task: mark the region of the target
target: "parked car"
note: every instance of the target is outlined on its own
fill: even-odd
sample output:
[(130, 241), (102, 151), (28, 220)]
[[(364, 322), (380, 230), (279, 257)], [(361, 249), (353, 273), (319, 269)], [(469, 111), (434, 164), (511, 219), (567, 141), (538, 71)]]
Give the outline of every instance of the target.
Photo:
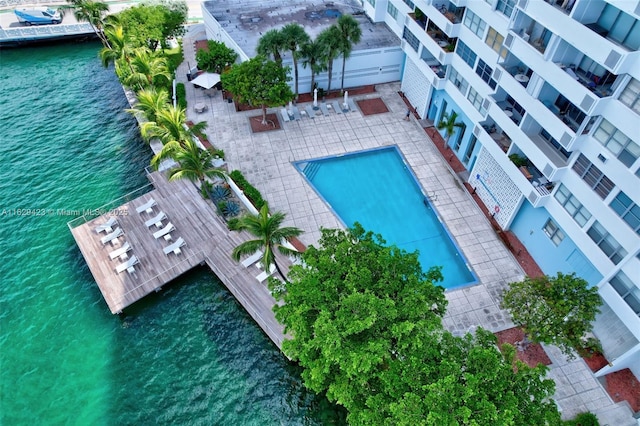
[(38, 7), (34, 8), (22, 8), (14, 10), (19, 22), (29, 26), (30, 25), (37, 25), (60, 24), (62, 21), (62, 15), (59, 10), (46, 7)]

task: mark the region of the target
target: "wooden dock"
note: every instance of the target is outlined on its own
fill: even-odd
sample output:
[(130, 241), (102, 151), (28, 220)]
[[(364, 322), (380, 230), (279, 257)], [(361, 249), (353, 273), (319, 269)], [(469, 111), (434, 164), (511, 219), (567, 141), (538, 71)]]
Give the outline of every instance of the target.
[[(158, 290), (173, 280), (198, 265), (207, 264), (277, 346), (281, 349), (284, 336), (283, 326), (276, 321), (272, 308), (276, 303), (266, 286), (266, 281), (260, 284), (255, 277), (261, 272), (255, 265), (245, 268), (231, 258), (231, 252), (237, 245), (250, 238), (248, 234), (229, 231), (224, 221), (216, 212), (212, 204), (204, 200), (193, 183), (185, 180), (169, 182), (163, 172), (156, 172), (148, 175), (155, 189), (133, 200), (113, 209), (108, 213), (77, 226), (70, 225), (71, 231), (111, 312), (115, 314), (149, 294)], [(140, 261), (134, 268), (135, 272), (116, 272), (116, 267), (127, 260), (110, 260), (109, 253), (123, 245), (126, 240), (132, 247), (128, 257), (136, 256)], [(119, 223), (112, 228), (120, 227), (125, 233), (113, 244), (102, 244), (101, 239), (106, 233), (97, 233), (95, 228), (114, 215)], [(163, 238), (155, 239), (153, 234), (158, 228), (154, 225), (147, 227), (145, 222), (162, 211), (168, 217), (161, 223), (171, 222), (176, 228), (171, 233), (172, 240), (167, 241)], [(181, 237), (187, 242), (178, 255), (171, 252), (167, 255), (162, 250)], [(157, 202), (152, 213), (138, 213), (136, 209), (152, 198)], [(290, 261), (279, 256), (279, 262), (287, 272)]]

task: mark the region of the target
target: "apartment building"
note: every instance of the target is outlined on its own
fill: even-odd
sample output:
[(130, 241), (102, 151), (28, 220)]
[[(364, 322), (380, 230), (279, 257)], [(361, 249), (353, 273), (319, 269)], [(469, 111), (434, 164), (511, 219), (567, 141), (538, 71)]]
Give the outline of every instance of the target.
[(462, 125), (449, 140), (450, 148), (466, 167), (469, 181), (502, 228), (513, 230), (547, 275), (574, 272), (598, 288), (604, 303), (594, 329), (611, 364), (598, 372), (598, 376), (628, 367), (640, 378), (640, 0), (363, 0), (364, 11), (375, 22), (384, 22), (401, 38), (405, 59), (402, 74), (402, 90), (421, 116), (437, 123), (445, 115), (455, 111)]

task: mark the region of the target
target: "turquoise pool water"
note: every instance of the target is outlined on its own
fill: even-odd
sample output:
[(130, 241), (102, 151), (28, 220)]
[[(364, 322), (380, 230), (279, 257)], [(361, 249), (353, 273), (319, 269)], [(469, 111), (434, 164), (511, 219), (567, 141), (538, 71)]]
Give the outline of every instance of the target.
[(419, 251), (419, 258), (424, 271), (433, 266), (442, 266), (444, 278), (443, 286), (448, 289), (471, 284), (477, 281), (467, 262), (438, 216), (396, 146), (345, 155), (298, 162), (296, 166), (347, 227), (358, 221), (368, 230), (381, 234), (386, 241), (410, 252)]

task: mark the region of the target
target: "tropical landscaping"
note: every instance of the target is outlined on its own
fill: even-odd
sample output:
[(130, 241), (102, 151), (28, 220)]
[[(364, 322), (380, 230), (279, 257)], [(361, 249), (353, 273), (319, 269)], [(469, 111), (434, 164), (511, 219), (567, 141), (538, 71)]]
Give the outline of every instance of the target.
[[(213, 164), (225, 154), (214, 148), (202, 148), (198, 143), (204, 136), (206, 121), (188, 125), (185, 107), (172, 105), (169, 93), (177, 65), (181, 62), (180, 48), (170, 49), (170, 40), (179, 36), (187, 12), (178, 1), (151, 6), (143, 4), (111, 16), (97, 3), (83, 0), (71, 4), (93, 25), (103, 45), (99, 55), (104, 65), (113, 67), (123, 85), (135, 93), (137, 103), (129, 110), (139, 118), (142, 137), (147, 141), (158, 140), (162, 146), (150, 163), (156, 169), (168, 159), (176, 163), (168, 172), (169, 179), (189, 179), (225, 217), (231, 230), (246, 231), (254, 237), (238, 246), (230, 255), (236, 260), (261, 250), (264, 270), (273, 264), (282, 280), (269, 278), (273, 296), (281, 303), (274, 306), (277, 318), (293, 338), (283, 344), (284, 353), (303, 367), (304, 385), (347, 409), (349, 424), (401, 425), (480, 424), (561, 424), (560, 415), (552, 398), (555, 388), (554, 381), (545, 378), (546, 366), (528, 366), (517, 359), (514, 345), (498, 346), (496, 336), (480, 328), (461, 337), (448, 332), (441, 322), (447, 306), (439, 267), (423, 271), (415, 255), (386, 244), (382, 238), (356, 224), (351, 230), (324, 229), (319, 242), (301, 254), (286, 244), (303, 232), (299, 228), (283, 226), (285, 213), (271, 212), (261, 195), (237, 170), (229, 174)], [(313, 76), (324, 70), (329, 70), (328, 93), (331, 89), (331, 71), (334, 60), (341, 56), (343, 77), (345, 62), (361, 35), (353, 18), (346, 14), (312, 40), (297, 23), (267, 32), (260, 41), (257, 56), (238, 65), (230, 49), (210, 41), (208, 53), (199, 53), (198, 67), (220, 73), (222, 84), (239, 101), (262, 109), (262, 123), (267, 124), (267, 108), (280, 105), (298, 98), (298, 64), (311, 67)], [(526, 279), (521, 283), (512, 283), (502, 302), (532, 341), (554, 344), (566, 351), (587, 346), (586, 336), (597, 311), (597, 294), (577, 277), (560, 275), (552, 278)], [(259, 214), (243, 214), (230, 207), (225, 179), (233, 179), (253, 202)], [(276, 251), (286, 256), (300, 256), (302, 261), (286, 274), (276, 260)], [(436, 125), (450, 137), (459, 125), (454, 112)], [(282, 68), (282, 51), (292, 53), (294, 70)], [(287, 85), (289, 71), (294, 71), (294, 92)]]

